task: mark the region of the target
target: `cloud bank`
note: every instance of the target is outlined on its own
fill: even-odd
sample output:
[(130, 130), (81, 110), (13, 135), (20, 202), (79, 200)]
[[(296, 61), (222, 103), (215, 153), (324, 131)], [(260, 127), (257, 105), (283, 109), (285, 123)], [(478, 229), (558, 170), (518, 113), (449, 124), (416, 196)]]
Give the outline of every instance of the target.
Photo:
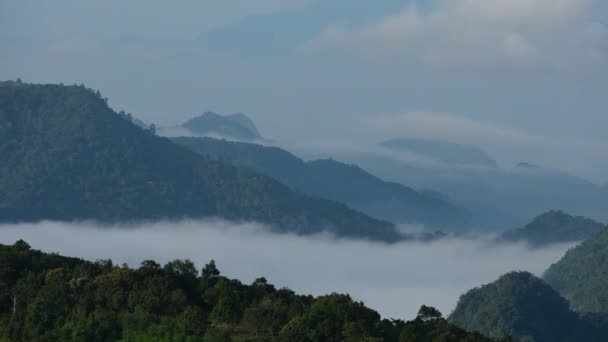
[(403, 243), (391, 246), (357, 241), (335, 241), (325, 235), (305, 238), (288, 235), (272, 235), (265, 233), (262, 226), (254, 224), (232, 224), (221, 221), (154, 222), (146, 225), (123, 227), (101, 227), (91, 223), (71, 224), (52, 222), (0, 226), (0, 243), (11, 244), (21, 238), (31, 244), (33, 248), (91, 260), (111, 258), (115, 263), (127, 263), (136, 268), (143, 259), (154, 259), (163, 263), (178, 258), (191, 258), (200, 268), (211, 259), (215, 259), (223, 274), (248, 283), (262, 275), (278, 287), (286, 286), (300, 293), (319, 295), (334, 292), (348, 293), (380, 312), (385, 317), (412, 319), (422, 304), (435, 306), (448, 315), (455, 306), (460, 295), (470, 289), (492, 281), (504, 273), (514, 270), (526, 270), (539, 274), (559, 259), (570, 246), (560, 245), (545, 249), (532, 250), (521, 244), (496, 245), (489, 242), (466, 240), (448, 240), (431, 243)]
[(539, 66), (579, 67), (589, 63), (602, 63), (608, 52), (606, 42), (608, 31), (604, 25), (590, 18), (597, 2), (593, 0), (437, 0), (430, 9), (423, 9), (413, 4), (398, 12), (360, 27), (346, 27), (338, 25), (330, 25), (314, 40), (307, 43), (303, 50), (343, 49), (353, 51), (364, 57), (372, 59), (393, 59), (424, 64), (463, 67), (504, 66), (508, 67)]

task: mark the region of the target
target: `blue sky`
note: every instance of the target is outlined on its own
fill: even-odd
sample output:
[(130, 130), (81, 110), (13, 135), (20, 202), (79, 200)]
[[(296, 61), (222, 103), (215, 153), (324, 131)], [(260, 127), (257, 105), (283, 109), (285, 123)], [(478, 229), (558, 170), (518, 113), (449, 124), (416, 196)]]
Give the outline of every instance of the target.
[(246, 113), (256, 121), (265, 135), (283, 142), (334, 138), (363, 144), (403, 135), (435, 138), (483, 146), (505, 165), (525, 160), (564, 170), (602, 183), (607, 181), (608, 159), (606, 155), (608, 119), (605, 96), (608, 85), (608, 4), (598, 0), (444, 0), (424, 1), (306, 0), (273, 0), (181, 1), (177, 4), (164, 1), (16, 1), (0, 0), (0, 79), (20, 78), (30, 82), (84, 83), (103, 92), (115, 109), (124, 109), (149, 122), (165, 125), (176, 124), (205, 110)]

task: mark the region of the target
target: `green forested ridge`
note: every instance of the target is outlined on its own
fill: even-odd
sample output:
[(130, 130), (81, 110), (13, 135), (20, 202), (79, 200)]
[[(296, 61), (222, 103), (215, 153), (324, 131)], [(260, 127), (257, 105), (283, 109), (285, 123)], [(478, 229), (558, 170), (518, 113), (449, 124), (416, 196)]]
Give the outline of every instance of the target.
[(0, 221), (29, 221), (45, 219), (62, 220), (90, 219), (107, 220), (132, 220), (214, 216), (234, 220), (254, 220), (269, 224), (281, 231), (289, 230), (304, 234), (328, 230), (339, 236), (367, 238), (384, 241), (396, 241), (401, 237), (390, 223), (376, 220), (348, 208), (343, 204), (298, 194), (274, 180), (246, 169), (207, 159), (154, 134), (154, 128), (143, 130), (132, 123), (128, 116), (115, 113), (100, 95), (83, 86), (37, 85), (16, 82), (0, 82)]
[(568, 251), (563, 258), (549, 268), (543, 276), (544, 280), (569, 300), (574, 310), (586, 313), (599, 313), (608, 314), (608, 228), (604, 228), (586, 240), (578, 246)]
[(593, 220), (579, 216), (572, 216), (567, 214), (562, 211), (550, 211), (536, 217), (531, 223), (522, 228), (505, 232), (501, 239), (513, 241), (527, 241), (531, 244), (537, 246), (541, 246), (554, 243), (581, 241), (586, 239), (602, 229), (603, 225)]
[(344, 164), (331, 159), (305, 162), (292, 154), (280, 148), (208, 138), (182, 138), (171, 139), (176, 143), (208, 157), (247, 167), (276, 179), (300, 192), (345, 203), (372, 216), (398, 223), (417, 223), (443, 230), (452, 230), (466, 228), (469, 214), (458, 208), (442, 197), (424, 192), (419, 192), (397, 183), (385, 182), (355, 165)]
[(608, 326), (606, 317), (600, 316), (580, 316), (570, 309), (568, 302), (547, 284), (540, 279), (527, 272), (513, 272), (500, 277), (497, 281), (469, 291), (461, 297), (456, 308), (449, 318), (450, 322), (471, 331), (478, 331), (489, 336), (513, 336), (523, 341), (550, 342), (604, 341), (608, 336)]
[(267, 341), (296, 342), (300, 341), (339, 342), (381, 341), (422, 342), (493, 341), (477, 333), (469, 333), (447, 322), (436, 309), (423, 306), (417, 318), (409, 322), (382, 319), (378, 313), (347, 295), (335, 294), (318, 297), (298, 295), (288, 289), (277, 289), (263, 278), (259, 278), (249, 285), (222, 276), (213, 261), (204, 266), (200, 272), (190, 260), (174, 260), (162, 266), (151, 260), (143, 261), (138, 269), (114, 265), (108, 260), (93, 262), (32, 250), (26, 242), (19, 240), (12, 246), (0, 245), (0, 340), (13, 341), (184, 341)]

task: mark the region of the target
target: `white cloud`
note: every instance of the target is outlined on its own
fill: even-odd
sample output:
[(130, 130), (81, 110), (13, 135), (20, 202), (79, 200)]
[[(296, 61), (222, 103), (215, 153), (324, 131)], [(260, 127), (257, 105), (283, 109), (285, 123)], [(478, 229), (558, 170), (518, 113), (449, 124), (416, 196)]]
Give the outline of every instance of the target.
[(399, 12), (357, 28), (352, 28), (336, 25), (329, 26), (320, 36), (303, 47), (304, 51), (315, 51), (321, 49), (339, 49), (352, 50), (367, 58), (393, 59), (429, 65), (470, 66), (506, 66), (539, 65), (569, 68), (591, 62), (597, 62), (608, 56), (605, 43), (608, 36), (606, 28), (601, 24), (588, 19), (594, 7), (594, 0), (438, 0), (434, 7), (428, 10), (423, 10), (412, 4)]
[(163, 263), (176, 258), (190, 258), (200, 267), (214, 258), (223, 274), (248, 283), (262, 275), (278, 287), (287, 286), (298, 292), (319, 295), (334, 292), (350, 293), (356, 300), (361, 300), (387, 317), (412, 319), (422, 304), (434, 305), (447, 314), (454, 308), (460, 295), (469, 289), (492, 281), (504, 273), (514, 270), (526, 270), (539, 274), (563, 255), (570, 245), (558, 245), (550, 248), (532, 250), (521, 244), (498, 245), (482, 241), (460, 240), (446, 240), (433, 243), (403, 243), (392, 245), (350, 241), (336, 241), (324, 236), (304, 238), (288, 235), (272, 235), (261, 231), (263, 227), (255, 224), (236, 225), (220, 221), (188, 221), (175, 223), (164, 222), (125, 227), (100, 227), (90, 223), (70, 224), (51, 222), (36, 224), (0, 225), (0, 243), (11, 244), (20, 238), (26, 240), (34, 248), (93, 260), (110, 258), (116, 263), (125, 263), (137, 267), (142, 260), (153, 259)]

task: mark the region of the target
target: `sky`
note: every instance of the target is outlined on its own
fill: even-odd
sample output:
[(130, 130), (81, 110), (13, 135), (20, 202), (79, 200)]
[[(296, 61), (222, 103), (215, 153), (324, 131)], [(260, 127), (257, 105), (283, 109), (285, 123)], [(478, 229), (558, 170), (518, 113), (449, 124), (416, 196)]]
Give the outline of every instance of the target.
[(148, 1), (0, 0), (0, 80), (21, 78), (28, 82), (81, 84), (100, 90), (116, 110), (124, 109), (147, 122), (173, 126), (208, 109), (222, 113), (243, 112), (252, 117), (266, 137), (288, 143), (331, 139), (366, 144), (406, 135), (464, 143), (483, 147), (504, 165), (527, 161), (570, 172), (598, 183), (606, 183), (608, 137), (604, 134), (608, 123), (605, 95), (608, 88), (608, 3), (598, 0), (388, 0), (380, 2), (361, 0), (226, 0)]
[(461, 295), (471, 289), (493, 281), (506, 272), (526, 270), (540, 276), (549, 266), (560, 259), (571, 244), (557, 245), (541, 249), (530, 249), (522, 244), (507, 244), (497, 245), (486, 240), (443, 240), (432, 243), (402, 243), (390, 245), (359, 241), (334, 240), (328, 236), (299, 237), (288, 235), (269, 235), (261, 225), (245, 223), (237, 225), (219, 221), (181, 221), (122, 227), (100, 227), (92, 223), (68, 223), (45, 222), (36, 224), (0, 225), (0, 244), (11, 244), (22, 238), (35, 249), (83, 258), (93, 261), (110, 258), (118, 265), (125, 263), (136, 268), (144, 260), (153, 259), (162, 264), (175, 259), (191, 258), (199, 270), (213, 258), (222, 274), (249, 284), (262, 275), (278, 288), (288, 287), (300, 294), (324, 295), (335, 292), (348, 294), (380, 313), (384, 318), (413, 319), (421, 305), (433, 305), (447, 316), (454, 309)]

